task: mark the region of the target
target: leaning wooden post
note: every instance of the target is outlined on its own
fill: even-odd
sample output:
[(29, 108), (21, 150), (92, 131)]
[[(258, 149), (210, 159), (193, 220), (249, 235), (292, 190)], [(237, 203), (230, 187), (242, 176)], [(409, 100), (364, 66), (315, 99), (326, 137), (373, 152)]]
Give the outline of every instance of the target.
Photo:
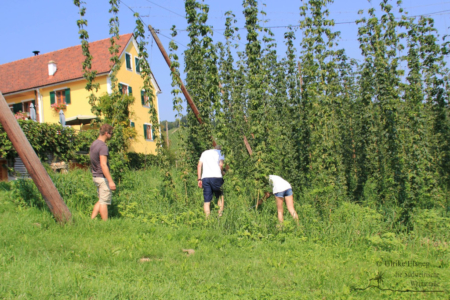
[(168, 124), (167, 120), (166, 123), (166, 129), (165, 127), (166, 131), (166, 135), (167, 147), (169, 149), (170, 146), (169, 141), (168, 125)]
[[(194, 113), (194, 114), (201, 125), (203, 123), (200, 116), (199, 112), (195, 104), (189, 94), (181, 79), (177, 74), (176, 77), (177, 75), (179, 85), (187, 101)], [(153, 37), (163, 56), (170, 69), (174, 72), (176, 70), (172, 67), (170, 59), (161, 42), (155, 31), (151, 25), (148, 25), (148, 29), (149, 29)]]
[(51, 211), (58, 222), (63, 223), (70, 221), (73, 218), (70, 212), (52, 181), (30, 144), (18, 123), (11, 112), (1, 92), (0, 93), (0, 122), (2, 125), (19, 156), (23, 162), (27, 170)]
[[(203, 123), (199, 114), (199, 112), (183, 83), (181, 79), (178, 75), (176, 75), (178, 80), (179, 85), (187, 101), (194, 113), (194, 114), (201, 125)], [(154, 39), (164, 58), (170, 69), (174, 72), (174, 68), (173, 68), (169, 57), (157, 35), (155, 31), (151, 25), (148, 25), (148, 29), (149, 29)], [(250, 146), (245, 135), (244, 136), (244, 142), (246, 147), (249, 154), (252, 155), (252, 151)], [(213, 146), (216, 146), (216, 142), (212, 138), (213, 144)], [(219, 86), (222, 90), (222, 87), (220, 83), (219, 82)]]

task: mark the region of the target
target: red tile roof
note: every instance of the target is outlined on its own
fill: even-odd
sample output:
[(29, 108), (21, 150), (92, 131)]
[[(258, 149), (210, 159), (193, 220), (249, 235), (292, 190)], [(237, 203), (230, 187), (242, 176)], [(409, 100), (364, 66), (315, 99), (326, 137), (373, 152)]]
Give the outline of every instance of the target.
[[(40, 55), (34, 56), (2, 65), (0, 65), (0, 91), (5, 94), (45, 86), (70, 80), (82, 78), (83, 74), (82, 63), (85, 58), (82, 53), (81, 45), (80, 45)], [(111, 67), (109, 59), (111, 56), (109, 52), (110, 42), (109, 38), (89, 43), (89, 48), (93, 57), (92, 66), (92, 70), (96, 70), (98, 74), (111, 71)], [(120, 56), (131, 38), (133, 34), (125, 34), (120, 36), (118, 43), (120, 46)], [(48, 63), (52, 60), (57, 63), (57, 71), (53, 76), (49, 76), (48, 69)]]

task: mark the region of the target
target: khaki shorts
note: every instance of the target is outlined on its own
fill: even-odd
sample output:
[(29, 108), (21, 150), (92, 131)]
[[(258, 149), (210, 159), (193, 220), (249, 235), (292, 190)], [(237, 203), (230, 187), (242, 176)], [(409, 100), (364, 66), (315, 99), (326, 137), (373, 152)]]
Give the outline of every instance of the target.
[(104, 204), (109, 205), (111, 204), (112, 197), (112, 193), (109, 186), (108, 182), (106, 178), (94, 177), (93, 180), (95, 184), (97, 187), (98, 195), (100, 204)]

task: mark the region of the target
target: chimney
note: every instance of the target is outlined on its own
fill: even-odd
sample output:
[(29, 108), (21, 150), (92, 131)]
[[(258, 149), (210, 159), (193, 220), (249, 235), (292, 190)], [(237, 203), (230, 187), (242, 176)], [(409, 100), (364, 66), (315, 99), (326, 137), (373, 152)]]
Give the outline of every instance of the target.
[(40, 51), (34, 50), (36, 51), (32, 51), (33, 54), (34, 52), (34, 56), (35, 56), (39, 55)]
[(50, 62), (49, 60), (48, 66), (49, 76), (53, 76), (56, 72), (57, 70), (56, 61), (55, 63), (52, 59)]

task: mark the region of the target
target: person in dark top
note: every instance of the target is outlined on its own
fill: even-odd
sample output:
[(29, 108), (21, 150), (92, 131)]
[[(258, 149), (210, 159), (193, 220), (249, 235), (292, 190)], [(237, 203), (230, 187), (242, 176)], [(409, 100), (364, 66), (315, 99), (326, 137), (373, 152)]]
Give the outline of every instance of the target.
[(103, 124), (100, 129), (100, 134), (97, 140), (92, 143), (90, 149), (90, 156), (91, 168), (93, 176), (93, 180), (97, 188), (99, 200), (95, 205), (90, 219), (95, 219), (100, 212), (101, 219), (106, 221), (108, 218), (108, 207), (111, 203), (112, 197), (112, 192), (110, 191), (116, 190), (116, 186), (111, 176), (109, 168), (108, 158), (109, 152), (108, 147), (105, 142), (112, 137), (113, 127), (108, 124)]

